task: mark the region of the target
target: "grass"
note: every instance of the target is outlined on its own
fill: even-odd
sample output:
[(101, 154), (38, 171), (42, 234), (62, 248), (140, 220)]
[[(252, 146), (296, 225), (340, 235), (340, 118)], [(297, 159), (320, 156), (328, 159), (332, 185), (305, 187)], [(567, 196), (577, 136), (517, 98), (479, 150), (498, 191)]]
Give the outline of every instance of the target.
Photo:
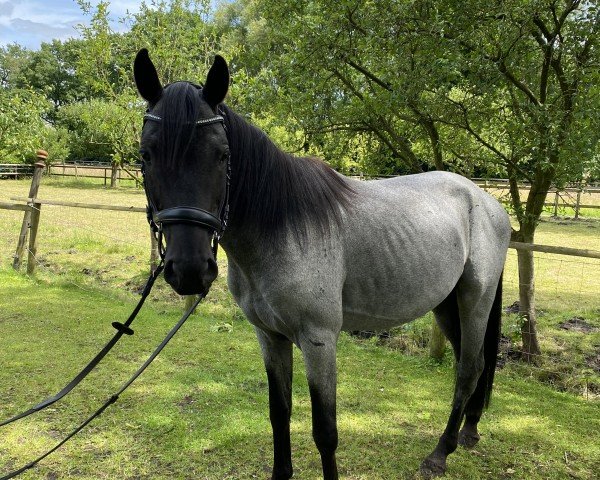
[[(226, 291), (224, 275), (226, 259), (221, 255), (221, 273), (208, 298), (157, 360), (106, 413), (32, 472), (22, 475), (27, 479), (234, 479), (267, 478), (272, 457), (266, 377), (254, 332)], [(37, 275), (34, 279), (15, 272), (9, 267), (21, 220), (19, 213), (0, 210), (0, 418), (4, 418), (57, 391), (112, 336), (112, 320), (124, 321), (137, 300), (136, 290), (144, 283), (148, 269), (149, 239), (144, 215), (43, 206)], [(590, 479), (600, 471), (600, 403), (577, 386), (566, 386), (541, 378), (540, 371), (554, 371), (561, 362), (580, 375), (587, 355), (598, 350), (599, 334), (561, 330), (557, 324), (575, 315), (600, 328), (598, 294), (599, 262), (540, 254), (537, 261), (540, 328), (544, 348), (552, 362), (533, 370), (511, 361), (497, 374), (494, 402), (482, 421), (482, 440), (474, 451), (460, 449), (450, 458), (447, 479), (509, 478), (554, 479), (573, 478)], [(452, 393), (453, 371), (449, 355), (441, 365), (431, 362), (415, 340), (427, 338), (428, 318), (408, 325), (402, 334), (410, 348), (382, 348), (376, 340), (357, 340), (344, 334), (340, 340), (338, 404), (340, 437), (338, 461), (343, 479), (413, 479), (421, 460), (434, 446), (446, 422)], [(41, 413), (0, 430), (0, 473), (21, 465), (47, 449), (94, 410), (139, 366), (181, 314), (183, 301), (160, 280), (134, 326), (135, 336), (124, 337), (96, 371), (62, 402)], [(320, 479), (319, 459), (311, 437), (310, 404), (301, 356), (295, 351), (292, 434), (295, 479)], [(89, 182), (70, 183), (43, 180), (39, 198), (143, 206), (144, 194), (130, 187), (110, 192)], [(540, 226), (537, 242), (600, 250), (598, 223), (546, 220)], [(27, 193), (28, 182), (0, 181), (0, 201)], [(513, 255), (507, 263), (505, 306), (517, 298)], [(507, 314), (504, 329), (509, 336), (518, 320)]]

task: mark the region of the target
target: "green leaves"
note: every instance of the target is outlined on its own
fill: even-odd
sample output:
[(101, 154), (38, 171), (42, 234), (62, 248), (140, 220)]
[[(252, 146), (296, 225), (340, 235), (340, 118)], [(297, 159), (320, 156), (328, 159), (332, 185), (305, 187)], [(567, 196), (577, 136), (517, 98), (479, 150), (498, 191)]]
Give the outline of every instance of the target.
[(16, 89), (8, 90), (0, 87), (0, 156), (2, 163), (23, 163), (35, 160), (35, 150), (44, 147), (43, 140), (45, 131), (49, 128), (42, 119), (42, 115), (50, 108), (49, 102), (36, 92), (24, 89)]

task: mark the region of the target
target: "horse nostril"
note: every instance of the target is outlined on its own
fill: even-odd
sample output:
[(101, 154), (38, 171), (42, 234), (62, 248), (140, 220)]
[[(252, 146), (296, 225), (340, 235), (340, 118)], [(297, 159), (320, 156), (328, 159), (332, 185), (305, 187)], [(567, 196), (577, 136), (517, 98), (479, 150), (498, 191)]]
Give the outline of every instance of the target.
[(211, 276), (216, 277), (218, 273), (218, 267), (216, 262), (213, 258), (209, 258), (208, 260), (207, 258), (207, 262), (208, 268), (207, 266), (207, 271)]
[(172, 260), (166, 260), (165, 262), (164, 269), (164, 273), (165, 277), (171, 277), (173, 274), (174, 273), (173, 262)]

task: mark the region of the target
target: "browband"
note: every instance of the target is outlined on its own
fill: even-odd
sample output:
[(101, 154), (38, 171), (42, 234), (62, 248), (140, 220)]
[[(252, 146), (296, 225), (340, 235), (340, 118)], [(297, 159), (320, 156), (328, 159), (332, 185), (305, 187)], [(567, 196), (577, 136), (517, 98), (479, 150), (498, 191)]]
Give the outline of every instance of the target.
[[(203, 126), (216, 123), (225, 123), (224, 117), (220, 115), (215, 115), (215, 116), (203, 119), (199, 119), (194, 123), (199, 126)], [(152, 113), (147, 112), (144, 116), (144, 120), (148, 120), (157, 122), (161, 122), (163, 119), (159, 116)]]

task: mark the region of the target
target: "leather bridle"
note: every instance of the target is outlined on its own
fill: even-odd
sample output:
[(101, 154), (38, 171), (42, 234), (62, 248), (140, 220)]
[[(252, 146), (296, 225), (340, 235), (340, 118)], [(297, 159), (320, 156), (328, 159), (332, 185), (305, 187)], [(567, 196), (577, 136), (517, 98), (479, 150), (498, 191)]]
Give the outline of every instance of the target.
[[(225, 194), (218, 217), (204, 209), (191, 206), (179, 206), (158, 210), (155, 206), (146, 188), (144, 162), (141, 169), (147, 201), (147, 218), (151, 229), (157, 241), (161, 260), (165, 259), (166, 249), (163, 240), (163, 225), (176, 224), (188, 224), (195, 225), (213, 232), (212, 247), (213, 255), (216, 259), (219, 242), (227, 227), (229, 214), (229, 198), (231, 178), (231, 157), (228, 155), (225, 185)], [(221, 123), (227, 135), (227, 129), (224, 116), (219, 114), (212, 117), (196, 120), (195, 125), (200, 127)], [(162, 122), (163, 118), (147, 110), (144, 116), (144, 121)]]

